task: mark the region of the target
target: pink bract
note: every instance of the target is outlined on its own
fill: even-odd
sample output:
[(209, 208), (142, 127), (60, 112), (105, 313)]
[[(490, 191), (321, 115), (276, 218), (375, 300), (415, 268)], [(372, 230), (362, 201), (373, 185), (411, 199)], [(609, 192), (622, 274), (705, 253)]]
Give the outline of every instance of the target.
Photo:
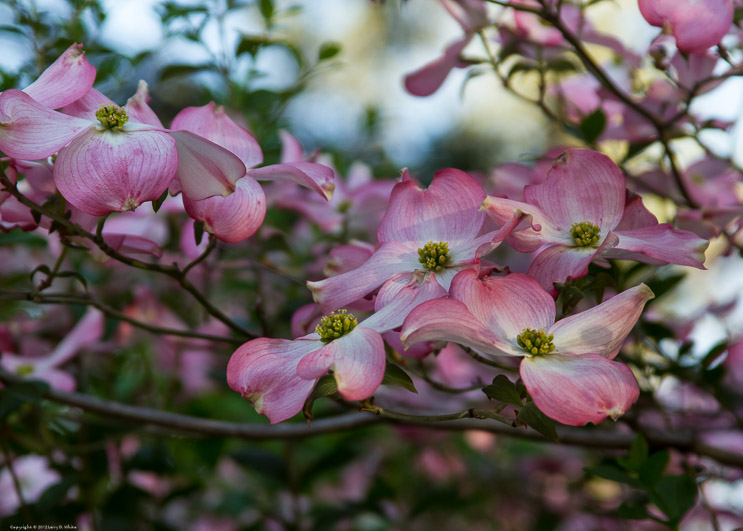
[(701, 52), (719, 43), (722, 38), (729, 30), (733, 21), (733, 0), (639, 0), (639, 8), (646, 21), (654, 26), (663, 27), (668, 25), (676, 40), (679, 50), (686, 52)]
[[(585, 276), (590, 262), (599, 257), (632, 259), (655, 264), (671, 263), (703, 268), (704, 252), (708, 242), (691, 233), (674, 229), (670, 224), (660, 224), (643, 206), (639, 198), (633, 203), (626, 203), (626, 189), (622, 173), (610, 159), (601, 153), (585, 149), (570, 149), (556, 159), (544, 184), (527, 186), (524, 193), (525, 203), (489, 195), (483, 203), (483, 208), (498, 225), (507, 224), (515, 212), (519, 212), (531, 217), (531, 226), (511, 233), (507, 240), (518, 252), (538, 252), (531, 265), (528, 274), (538, 280), (544, 289), (555, 293), (554, 284)], [(595, 243), (581, 245), (572, 232), (575, 224), (588, 223), (597, 230)]]
[[(427, 301), (412, 311), (404, 323), (401, 336), (405, 344), (436, 340), (455, 342), (489, 356), (523, 356), (520, 371), (521, 377), (537, 407), (553, 419), (569, 425), (582, 425), (590, 422), (597, 423), (608, 417), (616, 418), (626, 412), (639, 395), (639, 389), (632, 373), (626, 366), (610, 360), (618, 353), (624, 340), (638, 319), (646, 302), (654, 296), (644, 284), (630, 289), (589, 310), (555, 322), (555, 306), (552, 298), (531, 276), (512, 274), (505, 277), (479, 279), (475, 271), (460, 272), (453, 281), (449, 297)], [(516, 338), (528, 329), (543, 332), (553, 338), (554, 351), (533, 355), (521, 346)]]

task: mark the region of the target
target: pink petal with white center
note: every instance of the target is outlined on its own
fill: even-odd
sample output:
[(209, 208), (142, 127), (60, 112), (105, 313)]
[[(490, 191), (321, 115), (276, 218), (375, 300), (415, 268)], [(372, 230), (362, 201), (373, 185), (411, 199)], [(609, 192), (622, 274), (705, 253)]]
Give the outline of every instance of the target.
[(460, 272), (455, 278), (450, 291), (450, 297), (462, 302), (477, 319), (481, 323), (504, 341), (510, 342), (512, 346), (511, 351), (514, 355), (523, 355), (523, 351), (517, 346), (516, 338), (525, 328), (538, 329), (542, 328), (547, 329), (555, 322), (555, 304), (553, 298), (531, 277), (521, 274), (511, 274), (505, 277), (488, 277), (480, 279), (475, 271), (468, 270)]
[(302, 146), (298, 139), (288, 132), (282, 129), (279, 133), (282, 145), (282, 151), (280, 163), (300, 162), (304, 161), (304, 151)]
[(227, 383), (231, 389), (241, 394), (243, 398), (251, 402), (259, 413), (267, 416), (273, 424), (290, 418), (301, 411), (305, 401), (314, 387), (317, 380), (300, 378), (297, 374), (297, 366), (303, 356), (323, 347), (322, 341), (303, 339), (291, 341), (279, 339), (259, 338), (243, 344), (232, 354), (227, 367)]
[(678, 49), (684, 52), (701, 52), (719, 43), (723, 36), (730, 30), (733, 20), (733, 0), (639, 0), (639, 7), (643, 16), (651, 25), (662, 27), (669, 22), (673, 34), (676, 38)]
[(173, 131), (169, 134), (176, 140), (178, 156), (178, 166), (176, 176), (180, 185), (180, 191), (194, 201), (200, 200), (217, 195), (227, 196), (234, 191), (236, 181), (246, 174), (246, 168), (240, 159), (226, 149), (202, 137), (187, 131)]
[(442, 298), (427, 301), (415, 308), (404, 321), (400, 337), (403, 344), (407, 346), (426, 341), (444, 341), (453, 342), (476, 350), (483, 353), (493, 355), (524, 355), (524, 352), (516, 352), (514, 348), (495, 334), (473, 314), (469, 310), (465, 304), (452, 298)]
[(295, 183), (315, 191), (327, 200), (331, 199), (335, 190), (334, 173), (332, 169), (326, 166), (320, 164), (307, 162), (294, 162), (267, 166), (248, 170), (248, 174), (255, 179), (259, 180), (280, 181), (286, 181)]
[(175, 173), (178, 163), (174, 140), (165, 133), (155, 131), (115, 132), (91, 128), (60, 151), (54, 165), (54, 180), (61, 194), (72, 204), (84, 212), (97, 216), (119, 211), (133, 210), (143, 202), (157, 199), (167, 188)]
[(472, 36), (467, 34), (464, 38), (448, 46), (445, 51), (443, 56), (412, 73), (406, 76), (404, 82), (406, 90), (413, 95), (422, 97), (431, 95), (438, 90), (448, 76), (452, 69), (466, 67), (467, 63), (461, 60), (461, 52), (468, 46)]
[(478, 210), (486, 196), (482, 188), (470, 175), (458, 170), (451, 168), (437, 171), (430, 186), (426, 189), (421, 189), (412, 180), (405, 180), (394, 186), (390, 199), (389, 206), (382, 220), (378, 233), (379, 243), (394, 241), (403, 242), (407, 241), (414, 242), (417, 247), (429, 241), (440, 242), (450, 242), (471, 239), (477, 236), (483, 224), (485, 215)]
[(513, 231), (507, 236), (507, 242), (516, 250), (520, 252), (533, 252), (548, 242), (555, 243), (566, 243), (573, 240), (568, 240), (570, 226), (566, 229), (553, 224), (546, 214), (537, 207), (526, 203), (495, 196), (487, 196), (480, 207), (499, 226), (504, 227), (513, 219), (514, 215), (522, 214), (529, 218), (527, 228), (514, 227)]
[(93, 85), (96, 75), (96, 69), (87, 60), (80, 44), (74, 43), (30, 85), (23, 91), (39, 103), (51, 109), (60, 108), (82, 97)]
[(235, 123), (228, 115), (222, 106), (217, 106), (213, 101), (201, 107), (188, 107), (179, 112), (173, 120), (171, 130), (185, 130), (203, 137), (228, 150), (240, 158), (246, 168), (251, 168), (264, 162), (262, 151), (256, 139), (244, 128)]
[(124, 108), (128, 114), (133, 120), (159, 128), (163, 129), (163, 124), (149, 106), (150, 97), (147, 84), (144, 80), (140, 80), (135, 94), (127, 100), (127, 103)]
[(312, 291), (315, 302), (321, 305), (324, 313), (340, 308), (361, 298), (376, 289), (392, 277), (403, 272), (410, 272), (420, 268), (416, 248), (402, 243), (391, 242), (382, 245), (363, 265), (352, 271), (320, 281), (307, 283), (308, 288)]
[(98, 124), (96, 113), (102, 105), (114, 104), (109, 98), (92, 87), (84, 96), (67, 105), (60, 110), (63, 114), (85, 119)]
[(84, 131), (94, 125), (89, 121), (71, 117), (49, 109), (34, 100), (27, 94), (19, 90), (9, 89), (0, 94), (0, 150), (12, 158), (31, 160), (43, 159), (55, 153)]
[(588, 310), (562, 319), (547, 331), (555, 336), (553, 342), (557, 351), (567, 355), (594, 354), (612, 359), (617, 355), (624, 341), (638, 320), (647, 301), (655, 297), (653, 293), (645, 284), (640, 284), (615, 296)]
[(391, 278), (382, 286), (375, 300), (375, 314), (361, 322), (363, 326), (381, 333), (397, 328), (402, 325), (405, 319), (414, 308), (425, 301), (445, 296), (447, 292), (437, 281), (434, 273), (417, 271), (402, 273)]
[(553, 245), (542, 250), (534, 259), (528, 271), (528, 275), (536, 279), (543, 288), (551, 293), (556, 293), (554, 283), (563, 283), (571, 279), (581, 278), (587, 274), (589, 265), (595, 258), (605, 254), (608, 250), (617, 245), (618, 239), (613, 233), (609, 233), (599, 248), (562, 245)]
[(205, 229), (216, 236), (220, 240), (231, 243), (239, 242), (254, 234), (263, 222), (266, 212), (266, 200), (262, 187), (248, 175), (237, 181), (235, 191), (227, 197), (215, 196), (199, 201), (192, 201), (185, 195), (183, 199), (184, 206), (189, 216), (205, 223)]
[(297, 373), (300, 377), (314, 380), (325, 374), (329, 369), (333, 368), (338, 390), (343, 397), (349, 400), (362, 400), (371, 396), (377, 389), (381, 383), (385, 370), (385, 358), (384, 343), (381, 336), (375, 331), (359, 325), (348, 334), (332, 341), (322, 348), (303, 357), (297, 367)]
[(552, 222), (563, 230), (569, 231), (573, 223), (586, 221), (596, 224), (600, 227), (602, 236), (613, 229), (620, 221), (624, 208), (626, 186), (624, 177), (618, 167), (606, 156), (598, 152), (586, 149), (570, 149), (555, 160), (545, 183), (526, 187), (524, 193), (526, 202), (539, 207)]
[[(607, 253), (607, 257), (623, 258), (625, 250), (631, 253), (638, 253), (662, 262), (688, 266), (704, 269), (705, 251), (709, 242), (690, 232), (674, 229), (670, 222), (641, 228), (629, 231), (617, 231), (613, 233), (619, 238), (619, 242), (615, 249)], [(644, 261), (642, 256), (633, 259)]]
[(566, 425), (581, 426), (590, 422), (597, 424), (609, 417), (615, 420), (629, 409), (639, 396), (639, 387), (632, 372), (627, 366), (593, 354), (572, 355), (551, 354), (526, 358), (520, 364), (520, 375), (536, 406), (549, 417)]

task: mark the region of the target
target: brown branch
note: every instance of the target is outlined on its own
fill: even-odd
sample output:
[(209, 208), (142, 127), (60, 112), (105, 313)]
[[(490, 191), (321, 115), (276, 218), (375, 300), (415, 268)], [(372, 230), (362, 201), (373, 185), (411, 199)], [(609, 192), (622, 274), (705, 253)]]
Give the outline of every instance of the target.
[(115, 319), (126, 322), (134, 326), (153, 333), (167, 335), (218, 342), (241, 344), (245, 342), (244, 338), (228, 337), (163, 327), (153, 325), (137, 320), (106, 304), (90, 294), (82, 295), (67, 293), (58, 293), (36, 294), (31, 292), (17, 291), (0, 291), (0, 300), (19, 300), (28, 301), (38, 304), (55, 304), (72, 305), (77, 304), (95, 307), (105, 314)]
[[(44, 394), (46, 399), (80, 408), (86, 411), (136, 424), (164, 428), (186, 434), (210, 437), (233, 437), (250, 440), (269, 440), (301, 438), (353, 429), (383, 422), (440, 430), (455, 431), (480, 430), (500, 435), (547, 443), (551, 442), (540, 434), (529, 428), (512, 428), (501, 423), (473, 418), (460, 418), (456, 420), (443, 420), (440, 415), (433, 424), (426, 417), (404, 414), (405, 418), (393, 419), (383, 414), (362, 414), (354, 413), (313, 421), (311, 425), (288, 423), (272, 426), (247, 424), (206, 419), (142, 407), (132, 406), (85, 395), (49, 389)], [(651, 446), (670, 447), (708, 457), (728, 466), (743, 467), (743, 453), (730, 452), (704, 443), (699, 440), (700, 433), (688, 432), (667, 432), (656, 430), (645, 430), (643, 434)], [(620, 433), (588, 428), (557, 427), (561, 444), (600, 449), (629, 449), (634, 438), (634, 433)], [(0, 381), (11, 385), (25, 380), (0, 368)]]
[(77, 236), (87, 239), (93, 243), (108, 256), (122, 263), (135, 268), (152, 271), (169, 276), (178, 282), (182, 288), (190, 293), (205, 309), (211, 315), (226, 325), (234, 332), (246, 338), (251, 339), (255, 337), (252, 333), (232, 320), (216, 307), (187, 279), (186, 274), (189, 267), (185, 270), (181, 270), (176, 264), (170, 266), (146, 262), (129, 257), (117, 251), (108, 245), (100, 234), (92, 234), (76, 224), (71, 222), (65, 217), (42, 206), (29, 199), (20, 192), (17, 186), (0, 170), (0, 182), (8, 192), (12, 195), (22, 204), (39, 214), (47, 217), (65, 230), (68, 235)]

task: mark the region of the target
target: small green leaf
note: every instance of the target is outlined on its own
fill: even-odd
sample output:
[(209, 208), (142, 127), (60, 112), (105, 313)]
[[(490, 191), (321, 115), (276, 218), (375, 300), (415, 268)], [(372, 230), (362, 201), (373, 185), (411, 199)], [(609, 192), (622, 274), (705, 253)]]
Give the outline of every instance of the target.
[(514, 75), (521, 72), (529, 72), (537, 69), (537, 64), (532, 62), (520, 61), (512, 66), (507, 75), (506, 78), (508, 80)]
[(522, 399), (514, 383), (504, 375), (501, 374), (495, 377), (490, 385), (486, 386), (482, 390), (489, 399), (494, 399), (503, 402), (521, 406), (522, 404)]
[(214, 68), (210, 65), (207, 64), (197, 65), (173, 64), (175, 65), (169, 65), (162, 69), (160, 73), (160, 80), (164, 81), (172, 78), (186, 76), (205, 70), (210, 70)]
[(638, 471), (648, 458), (648, 444), (644, 437), (638, 433), (633, 440), (628, 458), (621, 458), (617, 460), (621, 466), (628, 470), (634, 471)]
[(650, 493), (652, 501), (668, 516), (671, 521), (678, 522), (695, 505), (697, 497), (697, 486), (695, 481), (687, 474), (663, 476), (657, 483), (656, 488)]
[(593, 144), (604, 131), (606, 124), (606, 116), (600, 108), (590, 114), (584, 117), (579, 125), (579, 129), (585, 141), (589, 144)]
[(166, 189), (161, 195), (161, 196), (152, 202), (152, 207), (154, 212), (157, 213), (168, 196), (168, 190)]
[(661, 450), (650, 455), (648, 458), (639, 469), (638, 472), (640, 481), (645, 485), (649, 487), (653, 487), (661, 477), (670, 459), (670, 453), (666, 450)]
[(641, 520), (650, 517), (644, 505), (627, 502), (623, 502), (617, 510), (617, 513), (620, 518), (634, 520)]
[(88, 290), (88, 286), (87, 281), (80, 273), (73, 271), (65, 271), (57, 273), (57, 276), (60, 277), (73, 278), (79, 282), (83, 287), (86, 292)]
[(44, 264), (41, 264), (32, 270), (29, 275), (30, 281), (33, 282), (34, 278), (37, 273), (41, 272), (48, 276), (51, 275), (51, 270), (48, 265)]
[(388, 362), (386, 368), (384, 376), (381, 385), (390, 385), (399, 386), (417, 394), (417, 391), (411, 378), (403, 369), (396, 365)]
[(711, 348), (702, 360), (701, 364), (704, 369), (709, 369), (709, 367), (713, 365), (728, 348), (727, 341), (722, 341)]
[(606, 462), (593, 467), (588, 467), (583, 470), (592, 475), (620, 483), (624, 483), (635, 486), (639, 486), (639, 482), (628, 473), (612, 463), (606, 463)]
[(336, 42), (326, 42), (321, 45), (318, 54), (318, 60), (323, 61), (328, 60), (336, 56), (341, 52), (342, 48), (341, 44)]
[(274, 16), (275, 8), (273, 0), (260, 0), (259, 5), (260, 11), (265, 20), (269, 20)]
[(518, 424), (525, 424), (554, 442), (560, 442), (556, 430), (556, 422), (545, 415), (539, 410), (533, 402), (529, 402), (520, 409), (515, 421)]
[(305, 402), (302, 411), (303, 414), (306, 419), (310, 419), (314, 418), (312, 414), (312, 409), (315, 401), (319, 398), (332, 395), (337, 392), (337, 383), (334, 377), (330, 375), (325, 375), (318, 380), (318, 382), (310, 395)]
[(195, 242), (197, 246), (201, 243), (203, 237), (204, 231), (204, 222), (196, 221), (194, 224), (194, 236)]

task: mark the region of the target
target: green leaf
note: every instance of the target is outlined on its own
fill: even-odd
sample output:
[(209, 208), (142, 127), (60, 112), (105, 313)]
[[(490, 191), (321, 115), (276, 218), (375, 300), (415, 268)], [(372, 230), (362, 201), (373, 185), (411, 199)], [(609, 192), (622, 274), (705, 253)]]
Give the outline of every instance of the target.
[(525, 424), (554, 442), (560, 442), (556, 430), (556, 422), (545, 415), (539, 410), (533, 402), (529, 402), (520, 409), (515, 422), (518, 424)]
[(388, 362), (386, 368), (384, 376), (381, 385), (390, 385), (399, 386), (417, 394), (417, 391), (411, 378), (403, 369), (396, 365)]
[(312, 392), (306, 400), (302, 410), (303, 415), (307, 419), (313, 419), (312, 410), (315, 400), (322, 397), (329, 396), (337, 392), (337, 383), (334, 377), (330, 375), (325, 375), (319, 379), (319, 380)]
[(270, 42), (265, 36), (243, 35), (240, 40), (236, 50), (236, 57), (244, 53), (248, 53), (252, 56), (255, 56), (262, 47), (270, 44)]
[(199, 246), (203, 238), (204, 230), (204, 222), (196, 221), (194, 224), (194, 237), (196, 245)]
[(641, 520), (649, 517), (646, 507), (642, 504), (623, 502), (617, 510), (617, 513), (620, 518), (636, 520)]
[(697, 485), (693, 478), (686, 474), (663, 476), (658, 482), (655, 489), (650, 493), (652, 501), (668, 516), (671, 521), (678, 522), (695, 505), (697, 497)]
[(51, 275), (51, 270), (48, 265), (44, 264), (41, 264), (32, 270), (29, 275), (30, 281), (33, 282), (34, 278), (37, 273), (41, 272), (48, 276)]
[(722, 341), (711, 348), (702, 360), (701, 364), (704, 369), (709, 369), (709, 367), (713, 365), (728, 348), (727, 341)]
[(60, 277), (69, 278), (73, 278), (79, 282), (83, 287), (86, 292), (88, 290), (88, 286), (87, 281), (83, 275), (77, 272), (73, 271), (62, 271), (55, 276)]
[(649, 487), (653, 487), (660, 479), (670, 459), (670, 454), (668, 450), (661, 450), (650, 455), (643, 465), (638, 470), (640, 482)]
[(628, 470), (637, 471), (644, 464), (648, 457), (648, 444), (644, 437), (638, 433), (634, 439), (631, 446), (629, 456), (628, 458), (621, 458), (617, 460), (621, 466)]
[(328, 60), (336, 56), (341, 52), (342, 48), (341, 44), (336, 42), (326, 42), (321, 45), (318, 54), (318, 60), (323, 61)]
[(529, 72), (537, 69), (537, 64), (532, 62), (520, 61), (513, 65), (506, 76), (506, 80), (510, 80), (511, 77), (516, 74), (522, 72)]
[(273, 0), (260, 0), (259, 5), (260, 11), (265, 20), (269, 20), (274, 16), (275, 8)]
[(152, 202), (152, 207), (154, 212), (157, 213), (168, 196), (168, 190), (166, 189), (161, 195), (161, 196)]
[(583, 469), (589, 474), (616, 482), (623, 483), (635, 486), (639, 486), (639, 482), (627, 472), (612, 463), (603, 463), (593, 467), (588, 467)]
[(514, 383), (509, 378), (502, 374), (495, 377), (490, 385), (486, 386), (482, 390), (489, 399), (494, 399), (503, 402), (513, 404), (518, 406), (522, 406), (522, 399)]
[(579, 125), (579, 129), (585, 141), (589, 144), (593, 144), (604, 131), (606, 124), (606, 117), (602, 110), (599, 108), (582, 119)]

